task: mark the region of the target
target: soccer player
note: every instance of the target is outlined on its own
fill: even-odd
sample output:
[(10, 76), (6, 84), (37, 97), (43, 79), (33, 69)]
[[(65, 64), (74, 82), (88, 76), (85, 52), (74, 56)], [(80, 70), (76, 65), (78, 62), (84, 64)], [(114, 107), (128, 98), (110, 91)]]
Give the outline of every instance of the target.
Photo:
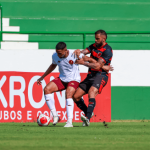
[[(103, 88), (107, 83), (108, 79), (108, 71), (109, 69), (113, 70), (113, 68), (108, 68), (111, 62), (112, 56), (112, 48), (106, 43), (107, 35), (105, 31), (103, 30), (99, 30), (95, 32), (95, 43), (91, 45), (85, 49), (81, 51), (80, 50), (76, 50), (74, 53), (78, 56), (82, 53), (85, 54), (85, 55), (90, 53), (91, 54), (90, 57), (94, 59), (93, 61), (89, 62), (89, 63), (82, 59), (77, 60), (76, 63), (79, 64), (89, 67), (88, 75), (87, 76), (84, 81), (81, 82), (79, 86), (79, 87), (75, 93), (73, 98), (78, 107), (85, 113), (85, 116), (81, 116), (81, 120), (83, 121), (83, 126), (88, 126), (90, 125), (90, 121), (89, 123), (91, 117), (96, 103), (95, 98), (98, 94), (100, 94)], [(83, 95), (87, 94), (88, 92), (89, 101), (89, 103), (88, 108), (85, 104), (82, 98)], [(105, 71), (104, 68), (104, 67), (106, 67)], [(103, 66), (103, 68), (100, 67)]]
[[(66, 44), (63, 42), (59, 42), (56, 46), (56, 51), (52, 56), (52, 63), (43, 75), (37, 80), (37, 84), (40, 84), (44, 77), (51, 73), (56, 67), (58, 64), (60, 74), (59, 77), (56, 78), (48, 83), (44, 89), (44, 92), (46, 103), (49, 108), (50, 109), (53, 116), (53, 125), (56, 125), (60, 120), (56, 111), (54, 97), (53, 99), (52, 93), (59, 91), (65, 90), (66, 88), (66, 103), (67, 115), (68, 119), (66, 125), (63, 127), (73, 127), (72, 122), (73, 117), (73, 113), (74, 103), (72, 98), (75, 91), (78, 87), (81, 79), (80, 78), (79, 70), (78, 68), (78, 64), (75, 64), (77, 58), (75, 58), (73, 53), (71, 51), (67, 50)], [(83, 54), (81, 54), (80, 53), (79, 58), (82, 58)]]

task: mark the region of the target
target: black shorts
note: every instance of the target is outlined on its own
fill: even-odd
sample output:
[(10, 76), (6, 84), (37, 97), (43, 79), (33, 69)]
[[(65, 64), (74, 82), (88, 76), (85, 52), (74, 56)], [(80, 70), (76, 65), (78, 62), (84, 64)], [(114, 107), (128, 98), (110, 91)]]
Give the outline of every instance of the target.
[(84, 81), (81, 82), (79, 86), (81, 89), (87, 93), (88, 93), (88, 92), (91, 87), (92, 86), (93, 86), (99, 90), (99, 94), (100, 94), (103, 88), (107, 83), (108, 79), (108, 76), (104, 75), (97, 74), (93, 75), (92, 74), (88, 74), (86, 78), (85, 77)]

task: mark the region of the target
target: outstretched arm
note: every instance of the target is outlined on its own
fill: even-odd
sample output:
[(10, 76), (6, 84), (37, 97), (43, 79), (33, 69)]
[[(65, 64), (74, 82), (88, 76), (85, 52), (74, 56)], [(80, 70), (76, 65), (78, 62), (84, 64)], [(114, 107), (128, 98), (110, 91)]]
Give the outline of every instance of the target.
[(76, 57), (77, 55), (77, 59), (82, 52), (84, 55), (85, 55), (89, 53), (90, 52), (86, 49), (80, 51), (79, 49), (75, 50), (73, 53)]
[(89, 53), (90, 52), (86, 49), (82, 50), (81, 53), (83, 53), (85, 55)]
[(55, 69), (57, 65), (55, 64), (51, 64), (44, 74), (37, 80), (37, 84), (40, 85), (42, 80), (45, 78), (43, 77), (45, 77)]
[(91, 68), (98, 70), (103, 67), (103, 66), (105, 63), (103, 59), (99, 58), (98, 61), (95, 60), (87, 56), (83, 56), (85, 57), (82, 59), (78, 58), (80, 59), (76, 60), (76, 64), (80, 64), (88, 67)]
[(112, 65), (105, 65), (101, 68), (107, 72), (115, 70), (114, 69)]
[(90, 57), (86, 56), (84, 56), (83, 59), (85, 62), (93, 63), (97, 63), (98, 62), (94, 59)]
[(84, 62), (84, 64), (83, 65), (93, 69), (98, 70), (102, 68), (105, 63), (103, 60), (104, 59), (99, 58), (98, 61), (94, 62)]

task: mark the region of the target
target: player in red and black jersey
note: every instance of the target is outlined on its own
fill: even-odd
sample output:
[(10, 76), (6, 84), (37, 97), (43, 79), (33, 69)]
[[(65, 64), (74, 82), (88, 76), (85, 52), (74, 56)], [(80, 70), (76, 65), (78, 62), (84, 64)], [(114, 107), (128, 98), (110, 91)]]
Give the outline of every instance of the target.
[[(114, 69), (110, 67), (110, 65), (112, 57), (112, 48), (106, 43), (107, 35), (105, 31), (103, 30), (99, 30), (95, 32), (95, 43), (91, 45), (84, 50), (80, 51), (81, 50), (76, 50), (75, 53), (77, 56), (81, 53), (86, 54), (84, 55), (91, 53), (90, 58), (86, 56), (84, 57), (86, 58), (77, 60), (77, 64), (80, 64), (89, 67), (88, 75), (87, 76), (84, 81), (81, 82), (79, 86), (79, 87), (74, 95), (74, 100), (77, 105), (85, 114), (85, 116), (81, 116), (81, 120), (82, 120), (84, 125), (89, 126), (89, 122), (96, 103), (95, 101), (95, 97), (102, 91), (103, 87), (107, 84), (108, 78), (108, 71), (112, 69)], [(82, 98), (83, 95), (87, 94), (88, 92), (89, 101), (89, 103), (88, 108), (85, 104)]]
[[(90, 54), (91, 52), (91, 56), (90, 57), (97, 61), (100, 59), (98, 58), (102, 59), (105, 64), (106, 65), (110, 65), (112, 57), (112, 49), (106, 42), (103, 46), (97, 47), (97, 45), (95, 43), (91, 45), (87, 48), (86, 49)], [(95, 73), (96, 72), (100, 72), (102, 76), (103, 75), (108, 75), (108, 72), (106, 71), (102, 68), (98, 70), (91, 68), (90, 67), (88, 73), (91, 74)]]

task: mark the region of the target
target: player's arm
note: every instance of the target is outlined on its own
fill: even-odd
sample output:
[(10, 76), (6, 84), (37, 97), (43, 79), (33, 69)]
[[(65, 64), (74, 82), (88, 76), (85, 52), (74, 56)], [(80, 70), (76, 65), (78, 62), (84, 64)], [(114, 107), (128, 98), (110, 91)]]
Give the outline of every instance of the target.
[(84, 62), (84, 64), (83, 65), (93, 69), (97, 70), (101, 69), (104, 65), (105, 63), (103, 59), (99, 58), (98, 61), (94, 62)]
[(101, 68), (107, 72), (115, 70), (113, 69), (115, 68), (111, 65), (105, 65)]
[(77, 55), (77, 59), (81, 53), (85, 55), (91, 53), (91, 52), (93, 48), (93, 44), (91, 45), (85, 49), (80, 51), (79, 49), (75, 50), (73, 53), (76, 57)]
[(81, 53), (83, 53), (85, 55), (90, 53), (88, 49), (87, 48), (81, 51)]
[(93, 63), (97, 63), (98, 62), (94, 59), (90, 57), (86, 56), (84, 56), (83, 59), (85, 62)]
[[(114, 69), (112, 65), (103, 65), (102, 69), (106, 71), (107, 72), (115, 70)], [(94, 59), (90, 57), (85, 56), (84, 55), (83, 60), (90, 63), (95, 63), (98, 62)]]
[(54, 64), (52, 63), (43, 75), (37, 80), (37, 84), (40, 85), (42, 80), (50, 73), (56, 68), (57, 64)]
[[(103, 53), (101, 57), (104, 61), (106, 64), (106, 62), (110, 64), (112, 59), (112, 54), (113, 56), (112, 51), (112, 49), (108, 48), (103, 52)], [(109, 72), (109, 70), (112, 71), (115, 69), (110, 65), (104, 65), (102, 68), (104, 71)]]
[(80, 59), (80, 57), (77, 61), (76, 59), (76, 64), (80, 64), (93, 69), (98, 70), (103, 67), (103, 66), (105, 63), (103, 59), (99, 58), (98, 61), (93, 61), (92, 58), (88, 57), (88, 59), (86, 55), (83, 59)]
[(76, 57), (77, 55), (77, 59), (79, 57), (81, 53), (85, 55), (89, 53), (88, 49), (81, 50), (81, 51), (78, 49), (73, 52), (73, 53)]
[[(96, 63), (98, 62), (94, 59), (90, 57), (86, 56), (82, 54), (81, 53), (78, 59), (81, 59), (82, 57), (83, 61), (91, 63)], [(75, 64), (77, 62), (78, 62), (76, 58)]]

